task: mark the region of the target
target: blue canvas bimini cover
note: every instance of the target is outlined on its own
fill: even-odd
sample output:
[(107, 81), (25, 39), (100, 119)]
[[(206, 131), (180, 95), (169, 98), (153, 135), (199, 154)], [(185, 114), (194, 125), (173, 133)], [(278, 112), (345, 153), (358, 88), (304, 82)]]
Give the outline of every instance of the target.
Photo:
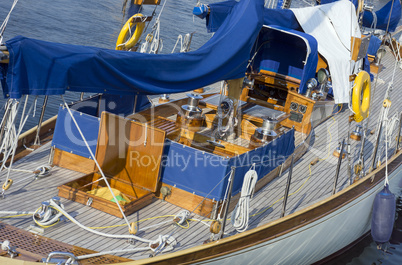
[(252, 54), (254, 58), (252, 65), (252, 71), (257, 72), (261, 70), (265, 70), (296, 78), (301, 80), (299, 91), (299, 93), (305, 93), (306, 88), (305, 85), (308, 79), (315, 77), (315, 75), (318, 59), (317, 42), (315, 38), (308, 34), (298, 31), (277, 26), (272, 25), (270, 26), (264, 26), (260, 33), (252, 52), (252, 53), (256, 52), (256, 55)]
[(263, 23), (263, 0), (243, 0), (234, 6), (232, 11), (212, 38), (198, 50), (186, 53), (172, 54), (146, 54), (89, 47), (52, 43), (30, 39), (19, 36), (7, 41), (6, 45), (10, 53), (10, 58), (6, 78), (6, 85), (3, 89), (6, 96), (17, 98), (24, 94), (43, 95), (63, 94), (66, 89), (73, 91), (129, 95), (140, 93), (145, 94), (154, 94), (175, 93), (189, 91), (222, 80), (228, 80), (244, 77), (251, 49)]

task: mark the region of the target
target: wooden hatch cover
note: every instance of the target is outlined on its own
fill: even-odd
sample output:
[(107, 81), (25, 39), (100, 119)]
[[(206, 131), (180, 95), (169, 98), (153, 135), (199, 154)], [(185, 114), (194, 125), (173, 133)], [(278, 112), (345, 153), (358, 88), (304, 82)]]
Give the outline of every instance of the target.
[(133, 185), (150, 191), (155, 192), (158, 184), (160, 172), (160, 168), (165, 138), (165, 131), (109, 113), (103, 112), (101, 116), (100, 130), (96, 153), (96, 158), (104, 173), (110, 177), (117, 178), (122, 181), (126, 181)]

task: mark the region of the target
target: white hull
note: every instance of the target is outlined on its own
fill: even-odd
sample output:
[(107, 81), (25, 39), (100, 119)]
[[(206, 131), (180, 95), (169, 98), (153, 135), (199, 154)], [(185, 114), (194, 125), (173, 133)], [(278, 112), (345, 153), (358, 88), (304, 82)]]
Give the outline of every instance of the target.
[[(217, 258), (195, 264), (225, 264), (229, 265), (238, 264), (311, 264), (321, 260), (346, 247), (355, 241), (369, 231), (371, 226), (371, 215), (372, 207), (375, 196), (383, 187), (383, 183), (379, 183), (377, 186), (351, 202), (332, 213), (327, 215), (320, 219), (305, 226), (272, 240)], [(402, 166), (400, 166), (389, 176), (391, 190), (395, 195), (399, 189), (398, 185), (402, 177)]]

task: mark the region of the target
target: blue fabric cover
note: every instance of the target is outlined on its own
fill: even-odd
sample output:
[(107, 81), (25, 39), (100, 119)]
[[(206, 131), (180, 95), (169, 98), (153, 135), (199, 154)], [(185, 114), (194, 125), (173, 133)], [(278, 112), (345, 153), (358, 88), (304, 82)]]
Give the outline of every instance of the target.
[[(73, 121), (71, 117), (66, 108), (60, 107), (59, 110), (52, 142), (52, 146), (62, 150), (68, 152), (84, 157), (93, 159), (90, 155), (90, 153), (86, 146)], [(99, 118), (72, 110), (73, 115), (76, 120), (90, 147), (91, 151), (95, 154), (96, 149), (100, 123)]]
[(377, 52), (381, 45), (382, 41), (377, 37), (375, 35), (371, 35), (371, 36), (367, 53), (368, 54), (375, 56), (377, 53)]
[[(388, 31), (391, 32), (395, 31), (396, 27), (397, 27), (401, 17), (401, 4), (399, 0), (391, 0), (379, 10), (375, 12), (377, 18), (376, 29), (387, 30), (388, 21), (390, 22), (389, 26)], [(363, 16), (363, 26), (371, 28), (373, 23), (373, 14), (368, 11), (364, 11)], [(389, 18), (391, 14), (391, 20)]]
[(167, 140), (162, 161), (162, 173), (161, 181), (165, 183), (195, 194), (200, 196), (204, 196), (211, 199), (219, 200), (223, 199), (226, 191), (228, 178), (224, 177), (229, 175), (232, 166), (236, 166), (233, 188), (233, 195), (237, 194), (240, 190), (242, 185), (245, 173), (249, 170), (252, 164), (256, 163), (256, 170), (260, 179), (286, 160), (286, 158), (294, 152), (294, 130), (290, 130), (265, 146), (253, 150), (238, 156), (228, 159), (189, 147)]
[(275, 25), (283, 27), (300, 31), (302, 31), (302, 29), (295, 16), (293, 12), (289, 9), (269, 9), (265, 8), (264, 11), (264, 25)]
[[(96, 95), (90, 98), (79, 101), (75, 103), (70, 108), (93, 116), (100, 117), (100, 114), (104, 111), (118, 115), (122, 116), (126, 116), (133, 113), (134, 109), (135, 101), (135, 96), (123, 96), (117, 95), (104, 94), (100, 95)], [(146, 96), (142, 95), (137, 95), (137, 104), (135, 112), (139, 112), (151, 106), (151, 104)]]
[(371, 228), (371, 234), (374, 241), (378, 244), (382, 244), (386, 243), (390, 240), (394, 225), (396, 208), (396, 202), (395, 195), (389, 190), (388, 183), (383, 189), (383, 190), (376, 194), (373, 205), (372, 213)]
[[(387, 30), (387, 26), (389, 19), (391, 13), (391, 18), (389, 27), (388, 31), (392, 32), (395, 31), (401, 17), (401, 5), (400, 0), (390, 0), (384, 7), (379, 10), (375, 12), (377, 19), (376, 29)], [(373, 14), (368, 11), (364, 11), (363, 16), (363, 26), (370, 28), (372, 27), (373, 19)], [(321, 0), (321, 4), (325, 4), (334, 2), (339, 0)], [(355, 6), (357, 10), (358, 4), (358, 0), (350, 0)]]
[[(100, 123), (99, 117), (102, 112), (105, 111), (123, 116), (133, 113), (134, 104), (135, 100), (135, 96), (124, 97), (120, 96), (104, 94), (105, 95), (96, 95), (92, 97), (76, 103), (70, 106), (70, 108), (85, 137), (90, 144), (91, 151), (95, 154), (97, 144), (98, 134)], [(90, 158), (90, 153), (83, 141), (78, 131), (67, 110), (60, 106), (53, 138), (52, 145), (59, 149), (84, 157)], [(150, 103), (146, 96), (138, 95), (136, 112), (140, 111), (149, 107)]]
[(285, 1), (286, 0), (278, 0), (277, 4), (276, 9), (282, 9), (283, 5)]
[[(252, 64), (252, 70), (254, 71), (265, 70), (293, 77), (301, 80), (301, 85), (299, 89), (299, 93), (304, 93), (306, 89), (305, 84), (309, 78), (314, 78), (318, 61), (317, 41), (312, 36), (302, 32), (277, 26), (271, 26), (269, 27), (263, 27), (260, 33), (252, 52), (257, 51), (257, 53)], [(311, 51), (306, 61), (307, 52), (308, 52), (305, 40), (307, 41)], [(252, 53), (251, 57), (255, 55)]]
[(193, 8), (193, 15), (200, 17), (202, 19), (204, 19), (208, 14), (208, 6), (204, 4), (200, 4), (202, 5), (196, 6)]
[(201, 151), (191, 147), (185, 146), (167, 139), (161, 165), (162, 165), (161, 181), (169, 185), (175, 186), (178, 188), (200, 196), (205, 196), (211, 199), (220, 200), (223, 196), (226, 182), (223, 179), (227, 171), (228, 159), (212, 154)]
[(6, 45), (10, 53), (10, 60), (7, 73), (7, 84), (4, 88), (5, 95), (14, 98), (20, 98), (22, 94), (43, 95), (63, 94), (65, 90), (124, 95), (177, 93), (191, 90), (202, 87), (221, 80), (228, 80), (244, 77), (251, 49), (262, 26), (263, 20), (263, 0), (243, 0), (233, 7), (233, 11), (210, 40), (197, 50), (186, 53), (170, 54), (146, 54), (97, 48), (54, 43), (26, 38), (19, 36), (7, 41)]
[[(294, 14), (291, 10), (287, 9), (272, 9), (264, 8), (263, 12), (264, 21), (264, 25), (275, 25), (280, 26), (291, 29), (302, 30)], [(206, 18), (206, 25), (208, 32), (213, 32), (217, 31), (222, 24), (226, 17), (231, 13), (233, 8), (237, 2), (232, 0), (228, 0), (230, 1), (209, 4), (210, 10), (210, 14)]]
[(295, 148), (294, 141), (295, 143), (294, 133), (293, 129), (288, 132), (275, 139), (275, 140), (266, 145), (236, 157), (230, 159), (226, 172), (230, 172), (231, 166), (235, 166), (236, 168), (232, 194), (234, 195), (240, 192), (246, 172), (250, 169), (253, 163), (255, 163), (255, 169), (258, 175), (258, 179), (262, 178), (274, 169), (280, 165), (294, 152)]
[(208, 31), (208, 32), (213, 33), (211, 32), (216, 32), (225, 20), (227, 16), (231, 13), (233, 8), (237, 3), (237, 2), (233, 0), (232, 0), (227, 1), (214, 3), (208, 5), (210, 8), (210, 12), (206, 17), (206, 27)]
[(96, 117), (98, 117), (98, 111), (99, 95), (96, 95), (89, 98), (84, 99), (83, 101), (79, 101), (71, 105), (70, 104), (70, 108), (76, 111), (80, 112)]

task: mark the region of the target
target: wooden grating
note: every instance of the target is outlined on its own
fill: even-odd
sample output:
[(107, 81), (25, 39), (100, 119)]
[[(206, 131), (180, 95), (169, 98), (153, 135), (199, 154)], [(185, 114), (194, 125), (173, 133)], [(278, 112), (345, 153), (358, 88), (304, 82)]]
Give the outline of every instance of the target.
[[(90, 254), (98, 252), (74, 246), (41, 236), (32, 234), (31, 233), (4, 223), (0, 223), (0, 241), (8, 240), (11, 247), (16, 247), (16, 251), (21, 254), (16, 259), (21, 259), (35, 261), (41, 261), (42, 258), (47, 258), (48, 254), (55, 251), (68, 252), (78, 256)], [(83, 264), (106, 264), (130, 261), (130, 259), (109, 255), (102, 255), (104, 256), (95, 257), (80, 261)], [(6, 253), (2, 253), (3, 257)]]
[(151, 121), (147, 122), (147, 124), (155, 128), (157, 128), (165, 131), (167, 135), (179, 129), (175, 121), (165, 118), (159, 116), (157, 117)]

